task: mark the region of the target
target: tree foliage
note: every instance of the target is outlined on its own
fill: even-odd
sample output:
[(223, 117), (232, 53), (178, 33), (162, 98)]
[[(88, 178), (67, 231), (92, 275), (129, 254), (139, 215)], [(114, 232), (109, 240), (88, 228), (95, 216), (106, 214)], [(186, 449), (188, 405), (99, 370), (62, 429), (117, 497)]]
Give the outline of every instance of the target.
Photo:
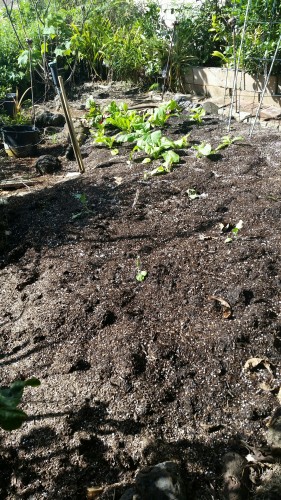
[[(240, 68), (253, 73), (266, 73), (276, 48), (281, 31), (281, 4), (275, 0), (259, 0), (251, 1), (245, 34), (243, 29), (248, 0), (224, 1), (210, 0), (200, 3), (185, 3), (175, 10), (176, 26), (168, 28), (162, 19), (158, 0), (150, 0), (145, 4), (137, 3), (133, 0), (17, 0), (8, 5), (7, 0), (3, 0), (4, 7), (0, 13), (0, 91), (2, 87), (28, 86), (29, 74), (29, 49), (25, 39), (32, 39), (32, 62), (37, 82), (42, 81), (47, 85), (49, 81), (48, 62), (57, 59), (59, 69), (67, 79), (92, 78), (105, 78), (124, 79), (145, 83), (154, 83), (165, 69), (169, 70), (167, 82), (172, 89), (182, 89), (184, 85), (184, 73), (188, 65), (222, 65), (234, 66), (239, 58)], [(274, 67), (275, 74), (280, 72), (281, 64), (278, 60)], [(242, 36), (244, 41), (240, 53), (240, 45)], [(281, 50), (276, 58), (281, 60)]]

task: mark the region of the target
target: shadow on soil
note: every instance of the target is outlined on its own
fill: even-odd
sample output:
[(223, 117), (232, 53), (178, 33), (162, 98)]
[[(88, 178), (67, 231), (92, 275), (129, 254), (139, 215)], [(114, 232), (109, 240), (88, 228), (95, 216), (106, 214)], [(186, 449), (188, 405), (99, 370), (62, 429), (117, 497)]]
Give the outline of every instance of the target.
[[(60, 446), (59, 431), (56, 432), (46, 424), (22, 435), (18, 447), (1, 448), (0, 463), (2, 478), (0, 492), (1, 498), (6, 498), (13, 482), (20, 483), (22, 488), (22, 499), (30, 498), (30, 495), (48, 495), (49, 500), (59, 499), (64, 500), (71, 498), (85, 498), (87, 487), (108, 485), (102, 499), (118, 499), (131, 484), (119, 483), (120, 477), (127, 473), (130, 477), (134, 478), (138, 469), (164, 461), (177, 460), (181, 465), (189, 498), (196, 500), (210, 500), (214, 498), (214, 486), (218, 490), (215, 494), (216, 499), (220, 499), (220, 485), (214, 483), (216, 477), (220, 477), (222, 465), (222, 457), (227, 450), (224, 442), (217, 441), (209, 446), (196, 439), (186, 439), (176, 442), (167, 442), (163, 439), (155, 439), (141, 450), (141, 458), (132, 457), (126, 451), (126, 436), (139, 434), (142, 426), (129, 419), (118, 421), (107, 417), (107, 404), (98, 401), (94, 408), (85, 403), (75, 414), (70, 412), (63, 430), (73, 437), (73, 444), (70, 449)], [(40, 483), (40, 475), (46, 468), (46, 463), (56, 461), (58, 473), (50, 491), (46, 492)], [(112, 448), (104, 444), (103, 435), (115, 434), (119, 436)], [(56, 413), (37, 416), (34, 418), (57, 418), (63, 415)], [(199, 463), (206, 472), (203, 474), (194, 468), (193, 463)], [(235, 443), (235, 438), (231, 438), (230, 442)], [(24, 452), (25, 460), (20, 459)], [(28, 420), (34, 420), (31, 415)], [(32, 455), (36, 458), (27, 458)]]

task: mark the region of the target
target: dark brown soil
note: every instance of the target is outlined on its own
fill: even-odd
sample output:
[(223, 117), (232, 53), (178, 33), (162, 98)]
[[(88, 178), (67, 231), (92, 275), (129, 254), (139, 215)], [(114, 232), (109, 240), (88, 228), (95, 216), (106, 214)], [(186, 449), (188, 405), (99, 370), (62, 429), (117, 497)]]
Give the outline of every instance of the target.
[[(87, 486), (108, 486), (102, 498), (118, 500), (141, 467), (165, 460), (178, 460), (182, 464), (190, 499), (222, 499), (223, 454), (233, 450), (245, 456), (248, 452), (240, 440), (258, 448), (265, 443), (266, 422), (278, 404), (275, 391), (265, 390), (264, 382), (277, 389), (280, 384), (281, 323), (280, 316), (280, 291), (281, 139), (279, 133), (265, 129), (257, 130), (252, 139), (248, 138), (249, 127), (234, 123), (230, 135), (243, 134), (244, 140), (225, 149), (211, 159), (197, 159), (190, 149), (181, 151), (181, 164), (170, 174), (143, 180), (144, 164), (128, 163), (129, 151), (125, 146), (112, 163), (105, 163), (112, 158), (108, 149), (94, 147), (89, 140), (83, 148), (86, 173), (76, 178), (67, 178), (60, 175), (42, 177), (40, 185), (15, 191), (3, 191), (1, 197), (9, 202), (1, 205), (1, 384), (5, 385), (18, 378), (39, 377), (41, 387), (25, 391), (22, 407), (30, 416), (19, 431), (1, 432), (1, 499), (85, 499)], [(165, 134), (173, 138), (191, 130), (191, 141), (208, 141), (215, 147), (227, 133), (218, 118), (208, 117), (202, 127), (190, 126), (184, 117), (171, 119)], [(31, 171), (35, 178), (34, 160), (2, 159), (1, 173), (7, 177), (15, 171)], [(245, 362), (253, 356), (270, 360), (273, 375), (261, 364), (255, 372), (244, 369)], [(222, 231), (219, 224), (235, 226), (241, 219), (244, 225), (232, 242), (224, 243), (229, 234)], [(82, 211), (75, 194), (86, 194), (88, 211), (80, 217), (72, 217)], [(148, 272), (143, 283), (136, 280), (138, 255), (141, 269)], [(76, 168), (76, 163), (63, 160), (63, 174)], [(186, 193), (191, 187), (203, 196), (191, 201)], [(218, 299), (228, 301), (229, 310)], [(48, 149), (41, 146), (40, 155)]]

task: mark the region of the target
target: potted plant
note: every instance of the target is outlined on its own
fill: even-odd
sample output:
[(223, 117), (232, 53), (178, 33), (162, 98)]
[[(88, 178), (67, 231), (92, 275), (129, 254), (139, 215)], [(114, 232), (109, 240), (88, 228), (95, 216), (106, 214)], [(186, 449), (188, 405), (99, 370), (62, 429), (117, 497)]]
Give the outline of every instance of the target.
[(23, 98), (30, 89), (29, 87), (23, 94), (19, 100), (18, 95), (18, 91), (14, 94), (10, 94), (12, 101), (6, 101), (13, 104), (14, 114), (15, 115), (3, 117), (4, 125), (2, 128), (2, 132), (4, 147), (8, 155), (9, 156), (24, 157), (36, 155), (36, 146), (39, 141), (40, 134), (39, 129), (31, 125), (31, 121), (30, 116), (22, 112), (22, 108)]

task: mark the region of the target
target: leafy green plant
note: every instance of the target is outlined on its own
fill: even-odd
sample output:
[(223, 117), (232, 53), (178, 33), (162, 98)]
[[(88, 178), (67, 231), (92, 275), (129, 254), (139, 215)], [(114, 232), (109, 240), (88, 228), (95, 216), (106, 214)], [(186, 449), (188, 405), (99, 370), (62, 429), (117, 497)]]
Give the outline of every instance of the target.
[(138, 255), (136, 262), (136, 280), (140, 282), (143, 282), (146, 278), (148, 274), (149, 273), (145, 270), (142, 270), (141, 265), (140, 257)]
[(148, 115), (148, 122), (154, 127), (160, 127), (164, 126), (168, 119), (172, 116), (178, 115), (180, 108), (178, 104), (175, 100), (171, 100), (159, 106), (156, 110), (151, 113), (153, 114)]
[(95, 102), (94, 99), (90, 98), (86, 101), (86, 109), (89, 109), (88, 110), (85, 117), (89, 122), (90, 126), (95, 127), (102, 123), (103, 119), (103, 114), (100, 105)]
[[(145, 134), (137, 140), (137, 143), (133, 150), (136, 151), (143, 151), (147, 154), (154, 159), (158, 159), (160, 157), (164, 157), (163, 154), (166, 150), (178, 149), (188, 146), (188, 134), (180, 139), (173, 141), (166, 137), (162, 135), (161, 130), (156, 130)], [(168, 161), (173, 160), (171, 159), (176, 157), (170, 154)], [(178, 154), (176, 159), (179, 159)]]
[(206, 113), (204, 108), (202, 107), (198, 107), (190, 110), (189, 118), (190, 120), (195, 122), (199, 125), (202, 124), (203, 120), (203, 116), (204, 117)]
[(241, 136), (237, 136), (233, 138), (232, 138), (229, 136), (223, 136), (221, 142), (216, 148), (215, 150), (218, 151), (225, 148), (234, 143), (238, 141), (243, 140), (243, 137)]
[(160, 87), (159, 83), (154, 83), (150, 85), (148, 90), (151, 91), (160, 91)]
[[(93, 134), (95, 143), (99, 143), (104, 144), (111, 149), (112, 154), (118, 154), (118, 149), (112, 149), (115, 143), (119, 143), (130, 142), (135, 144), (130, 156), (131, 160), (135, 151), (143, 151), (150, 156), (142, 160), (144, 164), (163, 157), (164, 163), (153, 170), (149, 175), (156, 175), (171, 171), (172, 165), (179, 162), (179, 155), (172, 150), (188, 146), (188, 135), (174, 141), (162, 135), (161, 130), (150, 130), (157, 126), (162, 126), (173, 113), (178, 113), (179, 109), (178, 105), (176, 101), (172, 100), (160, 106), (151, 113), (142, 115), (133, 110), (129, 110), (127, 103), (118, 104), (113, 101), (102, 111), (96, 105), (94, 101), (90, 102), (90, 112), (95, 121), (102, 115), (103, 119), (101, 123), (96, 124), (96, 130)], [(106, 134), (106, 129), (109, 125), (122, 130), (117, 134), (110, 136)]]
[(24, 381), (18, 380), (12, 383), (10, 387), (0, 387), (0, 427), (5, 430), (10, 431), (14, 430), (20, 427), (24, 421), (28, 418), (27, 414), (22, 410), (18, 408), (22, 398), (24, 389), (26, 386), (36, 387), (40, 385), (40, 381), (36, 378), (32, 378)]
[(72, 220), (79, 219), (77, 218), (82, 218), (89, 215), (93, 213), (91, 209), (89, 207), (88, 199), (85, 193), (79, 194), (81, 193), (78, 193), (73, 195), (75, 199), (77, 199), (81, 204), (82, 210), (72, 215)]
[(198, 145), (194, 145), (193, 148), (194, 149), (197, 151), (196, 156), (197, 158), (208, 157), (216, 153), (216, 150), (212, 149), (212, 148), (211, 144), (204, 142), (202, 142), (202, 143)]

